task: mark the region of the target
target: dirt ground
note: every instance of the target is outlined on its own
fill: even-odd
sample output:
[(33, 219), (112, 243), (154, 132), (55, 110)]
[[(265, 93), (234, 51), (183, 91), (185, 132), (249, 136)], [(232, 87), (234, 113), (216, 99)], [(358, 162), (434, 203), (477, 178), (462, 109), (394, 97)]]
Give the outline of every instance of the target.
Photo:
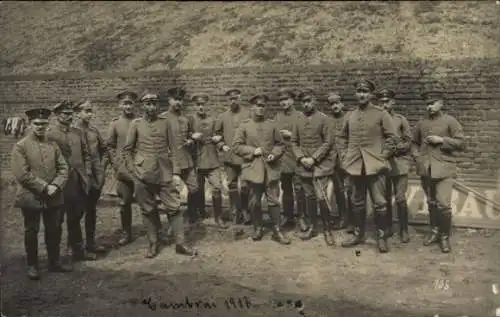
[[(99, 240), (113, 249), (99, 261), (78, 264), (71, 274), (48, 274), (42, 266), (42, 279), (36, 283), (25, 278), (22, 217), (18, 210), (11, 208), (12, 189), (2, 191), (2, 221), (3, 245), (1, 286), (2, 312), (5, 316), (69, 317), (84, 316), (207, 316), (228, 317), (251, 316), (354, 316), (413, 316), (417, 317), (432, 316), (494, 316), (495, 307), (500, 307), (500, 295), (493, 295), (492, 283), (500, 283), (500, 233), (494, 231), (458, 230), (453, 235), (453, 253), (446, 255), (440, 253), (437, 246), (426, 248), (422, 246), (424, 227), (411, 227), (411, 244), (402, 246), (395, 237), (390, 242), (391, 252), (384, 255), (377, 253), (373, 239), (356, 250), (325, 246), (322, 236), (307, 242), (301, 241), (293, 232), (288, 234), (292, 239), (291, 246), (281, 246), (272, 241), (268, 233), (262, 242), (255, 243), (248, 239), (233, 241), (231, 231), (221, 232), (210, 226), (210, 221), (190, 236), (200, 253), (197, 257), (188, 258), (175, 254), (172, 247), (165, 247), (156, 259), (150, 260), (144, 258), (146, 243), (138, 210), (134, 214), (135, 241), (130, 245), (119, 249), (113, 247), (119, 222), (118, 213), (115, 206), (106, 205), (100, 206), (98, 225)], [(224, 302), (232, 297), (237, 305), (240, 297), (244, 308), (228, 308)], [(40, 235), (41, 264), (46, 262), (42, 235)], [(193, 307), (169, 304), (186, 301), (186, 296)], [(440, 290), (435, 280), (444, 281)], [(337, 232), (339, 246), (343, 233)]]

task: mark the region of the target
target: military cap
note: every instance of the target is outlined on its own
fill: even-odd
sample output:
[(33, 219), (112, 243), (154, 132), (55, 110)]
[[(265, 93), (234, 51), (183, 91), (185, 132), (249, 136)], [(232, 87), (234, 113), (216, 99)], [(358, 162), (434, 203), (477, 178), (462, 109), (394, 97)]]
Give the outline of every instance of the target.
[(179, 100), (183, 100), (186, 93), (185, 89), (182, 87), (175, 87), (167, 90), (167, 97)]
[(25, 113), (29, 120), (39, 119), (43, 119), (48, 120), (52, 112), (50, 109), (44, 108), (37, 108), (35, 109), (31, 109), (26, 111)]
[(281, 100), (292, 98), (293, 100), (296, 96), (296, 94), (292, 89), (284, 88), (286, 89), (281, 89), (278, 94), (278, 99)]
[(59, 113), (63, 111), (73, 111), (73, 106), (74, 106), (73, 102), (72, 102), (68, 100), (65, 100), (58, 103), (53, 107), (52, 111), (55, 113)]
[(362, 90), (366, 89), (370, 91), (371, 92), (375, 91), (376, 87), (375, 83), (371, 81), (366, 79), (361, 79), (363, 80), (360, 80), (355, 84), (356, 90)]
[(380, 100), (394, 99), (395, 95), (395, 93), (394, 91), (390, 89), (384, 88), (377, 92), (377, 96), (379, 99)]
[(194, 95), (191, 100), (197, 103), (204, 103), (208, 102), (209, 98), (207, 95), (203, 94), (198, 94), (200, 95)]
[(426, 101), (433, 101), (440, 100), (444, 99), (444, 95), (441, 91), (435, 90), (429, 90), (431, 91), (426, 91), (422, 94), (422, 98)]
[(338, 93), (334, 92), (329, 92), (327, 96), (327, 100), (330, 102), (336, 102), (341, 101), (341, 97)]
[(268, 102), (269, 101), (269, 97), (267, 95), (263, 94), (258, 94), (254, 96), (248, 101), (252, 104), (264, 104)]
[(86, 108), (92, 108), (92, 103), (88, 100), (84, 100), (79, 102), (73, 107), (73, 110), (78, 112)]
[(316, 94), (312, 88), (307, 88), (303, 90), (302, 90), (300, 94), (300, 100), (304, 101), (309, 100)]
[(240, 90), (236, 88), (232, 88), (234, 89), (230, 89), (226, 91), (225, 95), (229, 97), (240, 95), (241, 95), (241, 90)]
[(158, 94), (150, 92), (151, 91), (144, 91), (141, 95), (139, 99), (142, 102), (150, 100), (154, 100), (158, 101), (159, 99), (159, 98)]
[(121, 101), (124, 100), (137, 101), (138, 97), (138, 95), (137, 94), (133, 92), (128, 90), (124, 90), (116, 95), (116, 98)]

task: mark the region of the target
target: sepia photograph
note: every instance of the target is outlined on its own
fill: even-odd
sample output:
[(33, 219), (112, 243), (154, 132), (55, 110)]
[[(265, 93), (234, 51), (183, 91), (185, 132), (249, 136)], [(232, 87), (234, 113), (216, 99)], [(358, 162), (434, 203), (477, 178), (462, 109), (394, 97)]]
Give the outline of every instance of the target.
[(0, 248), (0, 317), (111, 317), (115, 316), (238, 317), (500, 317), (500, 0), (471, 1), (0, 1)]

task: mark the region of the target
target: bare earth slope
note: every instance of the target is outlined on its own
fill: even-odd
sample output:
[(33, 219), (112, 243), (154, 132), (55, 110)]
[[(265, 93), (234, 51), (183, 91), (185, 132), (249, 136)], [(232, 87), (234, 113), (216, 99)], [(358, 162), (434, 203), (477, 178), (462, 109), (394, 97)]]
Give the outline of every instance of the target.
[(64, 71), (88, 72), (101, 70), (116, 71), (152, 70), (246, 66), (264, 66), (268, 64), (315, 64), (335, 62), (352, 59), (368, 60), (417, 58), (422, 59), (450, 59), (468, 57), (499, 57), (499, 20), (500, 6), (493, 1), (463, 2), (444, 1), (420, 2), (297, 2), (246, 3), (176, 2), (5, 2), (0, 5), (0, 32), (2, 36), (0, 43), (0, 69), (3, 74), (48, 73)]

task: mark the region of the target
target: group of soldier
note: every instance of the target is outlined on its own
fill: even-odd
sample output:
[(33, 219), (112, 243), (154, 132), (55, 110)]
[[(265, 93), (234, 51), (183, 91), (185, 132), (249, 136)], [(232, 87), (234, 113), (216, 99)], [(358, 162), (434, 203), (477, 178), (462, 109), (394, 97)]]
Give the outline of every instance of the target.
[[(304, 241), (317, 236), (321, 230), (328, 245), (335, 245), (333, 231), (347, 228), (348, 238), (341, 243), (342, 247), (352, 247), (365, 242), (368, 193), (373, 204), (377, 246), (380, 253), (388, 252), (388, 240), (393, 234), (393, 196), (396, 202), (400, 242), (409, 243), (406, 194), (411, 163), (415, 162), (428, 203), (431, 231), (424, 241), (424, 245), (439, 243), (442, 252), (450, 252), (451, 202), (452, 179), (456, 172), (455, 153), (464, 149), (463, 130), (457, 120), (442, 111), (444, 95), (438, 91), (424, 92), (428, 115), (416, 124), (413, 131), (405, 117), (395, 112), (395, 93), (389, 89), (377, 90), (373, 81), (361, 80), (355, 84), (358, 106), (350, 112), (344, 109), (341, 96), (334, 92), (328, 94), (329, 116), (318, 109), (319, 100), (312, 89), (278, 91), (279, 106), (275, 117), (270, 116), (270, 97), (259, 93), (249, 100), (250, 107), (243, 105), (239, 88), (227, 90), (228, 110), (213, 117), (206, 107), (209, 97), (202, 94), (191, 96), (196, 113), (188, 115), (184, 106), (186, 91), (178, 86), (167, 91), (168, 110), (160, 112), (160, 95), (147, 90), (139, 96), (128, 89), (116, 95), (122, 114), (110, 123), (106, 141), (91, 123), (95, 108), (90, 100), (80, 102), (62, 101), (51, 109), (41, 108), (26, 111), (31, 126), (28, 135), (14, 145), (12, 153), (12, 170), (19, 184), (16, 203), (24, 215), (28, 278), (39, 279), (37, 235), (41, 216), (44, 222), (49, 271), (68, 272), (72, 270), (59, 261), (62, 224), (65, 216), (72, 261), (96, 260), (98, 254), (107, 250), (95, 242), (96, 208), (105, 180), (105, 171), (109, 165), (114, 170), (120, 202), (122, 234), (118, 242), (122, 246), (132, 242), (132, 202), (136, 202), (140, 208), (148, 239), (146, 258), (156, 257), (161, 244), (167, 243), (161, 234), (160, 201), (168, 217), (169, 237), (174, 239), (176, 253), (194, 255), (198, 252), (185, 243), (184, 213), (194, 226), (208, 216), (205, 207), (205, 183), (210, 185), (214, 222), (220, 229), (229, 229), (228, 220), (232, 222), (235, 238), (244, 236), (244, 225), (253, 225), (252, 239), (259, 242), (264, 236), (262, 197), (266, 199), (272, 224), (272, 238), (281, 244), (291, 244), (281, 228), (297, 226)], [(227, 180), (230, 212), (222, 212), (223, 171)], [(188, 189), (187, 204), (181, 197), (182, 186)], [(143, 115), (137, 116), (135, 109), (140, 102)], [(85, 243), (80, 223), (85, 217)], [(55, 115), (56, 123), (48, 125), (50, 115)]]

